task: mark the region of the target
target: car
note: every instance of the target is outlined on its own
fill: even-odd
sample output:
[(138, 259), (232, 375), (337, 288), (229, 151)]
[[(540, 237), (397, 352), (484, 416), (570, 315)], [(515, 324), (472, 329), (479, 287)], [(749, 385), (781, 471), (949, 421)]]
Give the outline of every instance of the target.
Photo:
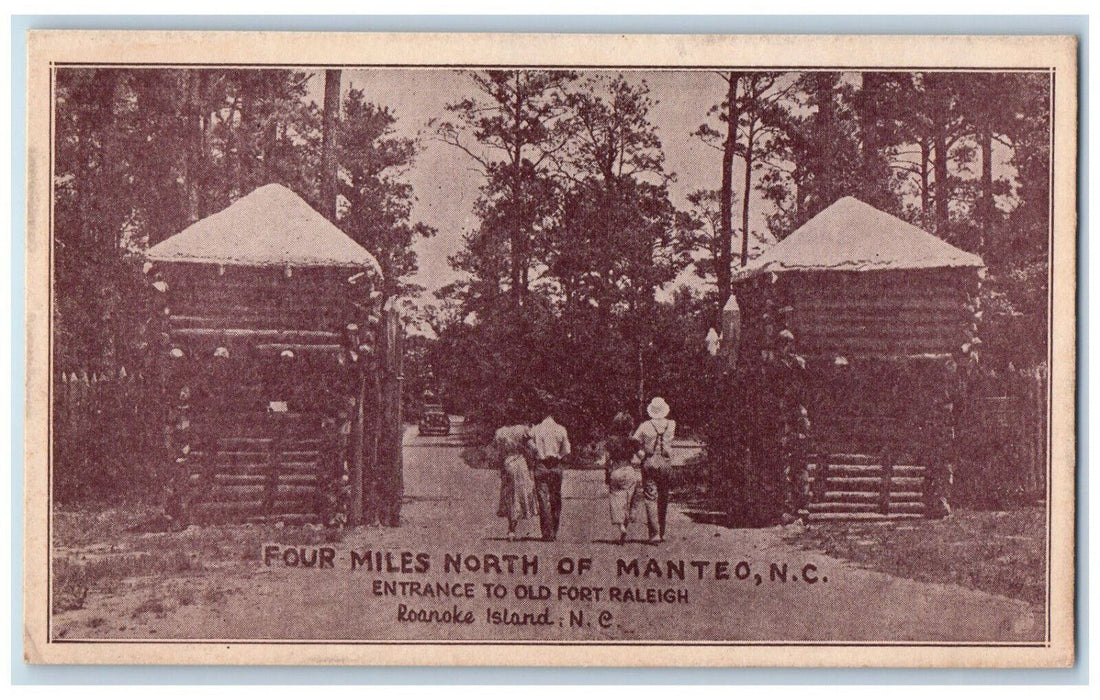
[(432, 405), (425, 405), (422, 411), (418, 426), (418, 431), (420, 435), (449, 435), (451, 427), (449, 417), (441, 405), (436, 404)]

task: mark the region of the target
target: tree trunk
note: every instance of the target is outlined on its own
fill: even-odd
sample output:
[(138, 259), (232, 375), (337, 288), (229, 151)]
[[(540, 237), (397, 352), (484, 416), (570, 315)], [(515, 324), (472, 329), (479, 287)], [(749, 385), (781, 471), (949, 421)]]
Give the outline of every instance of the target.
[(204, 117), (205, 111), (202, 102), (204, 71), (192, 69), (187, 72), (188, 88), (185, 117), (185, 138), (186, 156), (184, 161), (185, 173), (184, 179), (187, 192), (187, 204), (186, 223), (190, 224), (203, 217), (203, 208), (201, 204), (202, 190), (202, 175), (205, 164), (205, 134)]
[(992, 156), (993, 140), (992, 128), (987, 123), (979, 136), (982, 163), (981, 186), (980, 225), (974, 251), (983, 256), (992, 229), (995, 210)]
[(248, 110), (249, 104), (249, 98), (243, 98), (238, 100), (236, 112), (239, 116), (239, 128), (234, 129), (232, 120), (233, 110), (230, 111), (230, 118), (227, 122), (227, 142), (234, 156), (226, 158), (227, 170), (227, 199), (231, 202), (246, 192), (246, 181), (247, 175), (245, 166), (244, 141), (241, 135), (247, 133), (247, 120), (250, 115)]
[(931, 222), (931, 202), (932, 198), (930, 186), (931, 148), (928, 138), (922, 138), (920, 142), (921, 154), (920, 169), (921, 223), (926, 228), (930, 226)]
[(721, 313), (731, 293), (733, 231), (732, 226), (733, 164), (736, 153), (737, 139), (737, 125), (739, 118), (737, 99), (737, 92), (740, 74), (731, 71), (727, 77), (727, 131), (723, 148), (720, 197), (720, 218), (716, 262), (716, 278), (718, 290), (718, 306), (714, 328), (721, 328)]
[(336, 151), (338, 147), (337, 133), (340, 107), (341, 85), (341, 70), (325, 70), (325, 84), (322, 131), (322, 167), (320, 189), (320, 199), (322, 214), (335, 223), (337, 216), (337, 162)]
[(754, 157), (753, 150), (753, 142), (754, 134), (750, 131), (745, 153), (745, 163), (744, 186), (742, 206), (742, 241), (740, 262), (742, 267), (746, 266), (748, 261), (750, 199), (752, 171)]
[(517, 306), (522, 306), (526, 290), (525, 276), (527, 262), (526, 257), (526, 234), (524, 230), (525, 222), (522, 217), (522, 151), (523, 138), (522, 130), (526, 127), (522, 120), (523, 96), (521, 90), (521, 74), (517, 70), (514, 74), (515, 100), (513, 107), (513, 138), (511, 194), (512, 194), (511, 259), (511, 279), (513, 298)]
[(935, 232), (941, 238), (948, 239), (949, 213), (949, 200), (948, 169), (946, 137), (942, 127), (938, 125), (933, 137), (934, 167)]
[(278, 92), (275, 85), (280, 79), (280, 72), (272, 72), (264, 82), (264, 87), (266, 103), (261, 107), (266, 116), (266, 120), (264, 124), (261, 147), (263, 156), (263, 162), (264, 184), (280, 181), (277, 163), (277, 136), (278, 128), (277, 109), (276, 105)]
[(402, 449), (403, 427), (402, 407), (403, 351), (404, 330), (396, 307), (388, 301), (385, 313), (382, 343), (383, 360), (379, 435), (380, 443), (380, 456), (377, 471), (377, 495), (378, 503), (374, 504), (379, 523), (384, 526), (395, 527), (400, 525), (401, 502), (403, 495), (403, 464)]
[(518, 155), (513, 160), (513, 173), (511, 185), (512, 207), (512, 219), (510, 249), (511, 257), (510, 272), (512, 292), (512, 296), (516, 306), (522, 306), (525, 289), (523, 270), (525, 266), (525, 253), (523, 225), (519, 215), (520, 201), (522, 194), (521, 175), (519, 171), (519, 160)]

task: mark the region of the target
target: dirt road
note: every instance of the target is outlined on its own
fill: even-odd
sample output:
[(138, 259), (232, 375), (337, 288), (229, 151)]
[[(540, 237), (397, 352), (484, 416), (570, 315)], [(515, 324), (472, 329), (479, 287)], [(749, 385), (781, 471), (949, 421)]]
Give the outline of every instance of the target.
[[(670, 510), (668, 540), (656, 546), (633, 540), (622, 547), (613, 542), (602, 471), (568, 471), (564, 480), (562, 526), (557, 543), (504, 540), (505, 523), (494, 515), (499, 477), (495, 471), (470, 469), (462, 461), (457, 438), (420, 438), (410, 432), (406, 440), (406, 525), (398, 529), (361, 528), (348, 532), (335, 549), (333, 568), (286, 567), (280, 556), (236, 562), (179, 577), (176, 583), (214, 584), (225, 593), (144, 611), (134, 610), (152, 591), (173, 589), (173, 580), (136, 581), (115, 595), (91, 596), (83, 609), (55, 615), (55, 628), (69, 638), (134, 637), (228, 639), (518, 639), (956, 641), (1042, 639), (1043, 619), (1027, 603), (959, 587), (900, 579), (785, 544), (776, 529), (735, 530), (694, 521), (674, 504)], [(378, 552), (389, 555), (389, 566), (405, 571), (371, 572), (362, 564)], [(521, 570), (523, 558), (538, 560), (538, 572)], [(520, 525), (532, 537), (538, 531), (537, 518)], [(645, 525), (635, 524), (630, 535), (642, 539)], [(353, 550), (362, 557), (355, 571), (350, 570)], [(462, 572), (443, 571), (457, 561)], [(398, 595), (387, 594), (385, 582), (396, 588)], [(426, 560), (428, 571), (416, 571)]]

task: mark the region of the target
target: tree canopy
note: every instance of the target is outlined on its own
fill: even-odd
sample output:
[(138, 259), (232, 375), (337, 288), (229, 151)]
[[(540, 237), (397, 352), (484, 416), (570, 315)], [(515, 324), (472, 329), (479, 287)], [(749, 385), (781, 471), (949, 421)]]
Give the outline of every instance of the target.
[[(985, 293), (990, 310), (982, 337), (1006, 338), (1023, 331), (1033, 343), (999, 343), (992, 362), (1026, 367), (1043, 361), (1045, 342), (1045, 263), (1050, 77), (1040, 73), (878, 73), (729, 71), (717, 74), (714, 106), (701, 110), (696, 136), (715, 149), (722, 162), (721, 179), (690, 191), (681, 201), (673, 195), (659, 131), (651, 117), (654, 99), (644, 79), (633, 75), (497, 71), (470, 75), (471, 97), (451, 107), (461, 125), (443, 124), (440, 137), (483, 167), (484, 185), (475, 213), (479, 222), (454, 260), (469, 276), (442, 292), (449, 305), (434, 353), (440, 383), (452, 388), (456, 404), (494, 420), (516, 419), (535, 396), (567, 403), (579, 423), (594, 425), (623, 408), (637, 412), (650, 394), (676, 395), (681, 406), (704, 406), (708, 387), (692, 380), (715, 370), (703, 343), (728, 296), (731, 272), (839, 199), (850, 195), (917, 225), (986, 260), (991, 272)], [(520, 284), (526, 310), (500, 301)], [(703, 284), (676, 290), (685, 274), (701, 276)], [(688, 413), (688, 422), (705, 423), (707, 415)]]
[[(853, 195), (982, 257), (988, 266), (983, 336), (990, 364), (1034, 366), (1045, 358), (1049, 190), (1050, 76), (1044, 73), (931, 72), (723, 71), (714, 76), (714, 96), (683, 129), (715, 148), (715, 182), (669, 168), (654, 92), (638, 72), (539, 70), (454, 72), (466, 91), (440, 114), (422, 115), (435, 146), (477, 170), (481, 188), (460, 249), (450, 260), (463, 276), (421, 311), (433, 337), (415, 344), (418, 382), (433, 384), (446, 403), (496, 419), (545, 399), (563, 403), (579, 422), (594, 426), (624, 408), (634, 412), (655, 392), (697, 412), (687, 422), (704, 423), (711, 365), (703, 338), (716, 326), (736, 268), (841, 197)], [(141, 251), (264, 184), (276, 181), (293, 189), (375, 255), (383, 266), (390, 295), (425, 296), (410, 283), (418, 268), (413, 244), (436, 233), (417, 219), (409, 176), (424, 143), (400, 135), (384, 96), (341, 87), (339, 71), (326, 71), (324, 104), (318, 105), (309, 88), (312, 73), (292, 70), (63, 68), (57, 71), (55, 169), (56, 362), (69, 367), (133, 365), (143, 349)]]

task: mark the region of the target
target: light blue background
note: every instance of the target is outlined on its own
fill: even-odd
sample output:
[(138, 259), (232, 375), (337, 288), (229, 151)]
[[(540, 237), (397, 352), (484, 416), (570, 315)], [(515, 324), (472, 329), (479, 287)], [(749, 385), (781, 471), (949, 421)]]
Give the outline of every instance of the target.
[[(266, 16), (16, 16), (12, 18), (12, 157), (11, 268), (12, 318), (11, 573), (11, 677), (14, 684), (104, 683), (109, 684), (216, 684), (489, 683), (692, 684), (715, 683), (754, 684), (1011, 683), (1018, 684), (1076, 684), (1088, 682), (1088, 476), (1086, 467), (1078, 469), (1077, 552), (1077, 665), (1074, 669), (1034, 671), (1017, 670), (605, 669), (226, 667), (116, 666), (112, 667), (32, 666), (22, 661), (23, 443), (24, 320), (25, 170), (26, 31), (32, 29), (143, 29), (186, 30), (520, 32), (634, 33), (1071, 34), (1079, 36), (1079, 125), (1078, 192), (1087, 193), (1088, 18), (1083, 16), (666, 16), (530, 16), (445, 16)], [(1082, 308), (1088, 291), (1088, 196), (1079, 197), (1078, 304)], [(1084, 361), (1078, 375), (1078, 465), (1088, 466), (1087, 400), (1088, 378)], [(1088, 315), (1078, 314), (1078, 357), (1088, 358)]]

